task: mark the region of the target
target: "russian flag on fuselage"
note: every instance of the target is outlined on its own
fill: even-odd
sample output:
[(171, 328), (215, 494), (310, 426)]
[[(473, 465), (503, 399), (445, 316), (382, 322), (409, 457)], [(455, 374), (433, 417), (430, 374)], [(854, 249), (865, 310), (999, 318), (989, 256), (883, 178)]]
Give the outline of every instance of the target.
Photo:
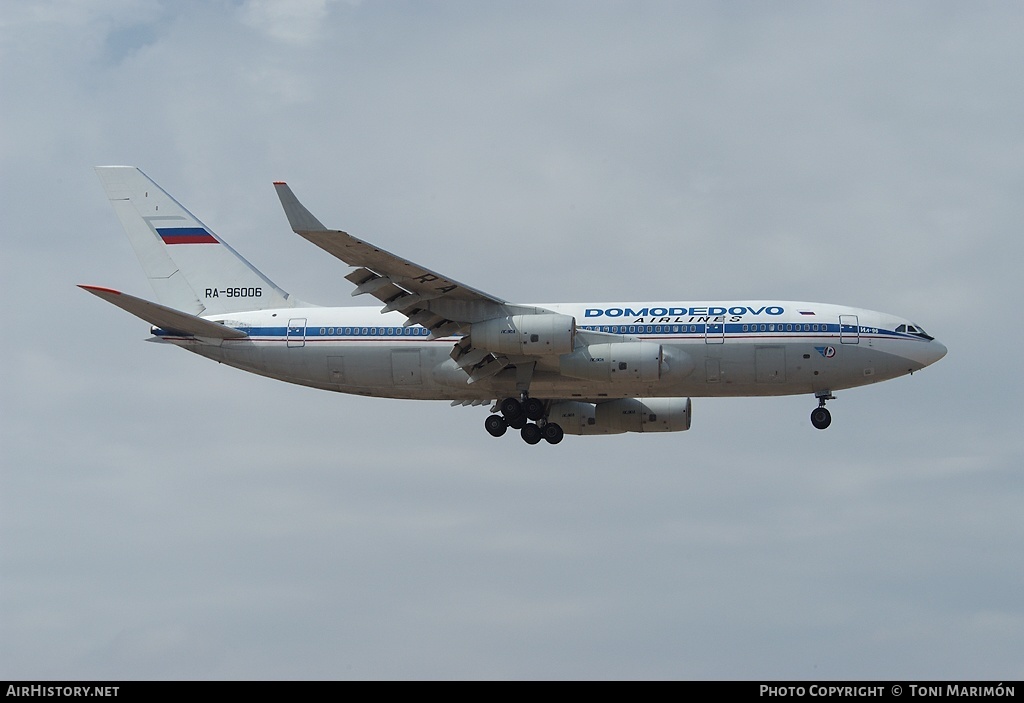
[(175, 227), (171, 228), (155, 228), (158, 234), (166, 245), (177, 244), (199, 244), (218, 243), (217, 239), (203, 227)]

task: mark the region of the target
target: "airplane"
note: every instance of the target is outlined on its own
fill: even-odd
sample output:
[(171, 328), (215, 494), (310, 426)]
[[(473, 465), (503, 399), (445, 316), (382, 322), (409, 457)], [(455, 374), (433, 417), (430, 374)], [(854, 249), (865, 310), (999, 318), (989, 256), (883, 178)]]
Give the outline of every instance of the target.
[(376, 397), (451, 401), (452, 405), (489, 405), (485, 431), (498, 438), (514, 428), (528, 444), (561, 442), (564, 436), (687, 431), (691, 424), (692, 397), (737, 397), (812, 394), (818, 401), (810, 416), (814, 428), (827, 429), (832, 419), (826, 405), (835, 392), (911, 374), (941, 359), (948, 350), (916, 323), (890, 314), (832, 304), (770, 300), (516, 304), (473, 288), (340, 231), (328, 229), (301, 204), (285, 182), (273, 183), (292, 231), (351, 266), (347, 278), (355, 287), (352, 296), (369, 295), (379, 303), (372, 307), (324, 307), (302, 302), (276, 285), (136, 167), (102, 165), (95, 170), (160, 302), (153, 302), (106, 287), (83, 285), (79, 287), (151, 324), (153, 339), (259, 375), (325, 390)]

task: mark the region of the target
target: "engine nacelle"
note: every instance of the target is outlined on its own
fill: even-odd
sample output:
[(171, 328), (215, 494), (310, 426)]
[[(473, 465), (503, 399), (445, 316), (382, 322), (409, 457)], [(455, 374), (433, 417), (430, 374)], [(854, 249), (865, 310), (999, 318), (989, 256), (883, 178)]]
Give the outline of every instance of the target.
[(554, 404), (549, 408), (548, 421), (558, 423), (565, 434), (584, 435), (610, 434), (611, 433), (596, 426), (595, 404), (579, 401), (567, 401)]
[(596, 405), (596, 422), (599, 426), (605, 425), (614, 430), (629, 432), (672, 432), (689, 430), (691, 420), (691, 402), (689, 398), (657, 398), (653, 399), (621, 399)]
[(549, 355), (562, 355), (571, 352), (574, 347), (576, 328), (575, 318), (567, 315), (553, 314), (538, 314), (536, 315), (518, 315), (488, 320), (472, 324), (471, 332), (473, 347), (505, 354), (540, 356)]
[(565, 434), (583, 435), (612, 434), (627, 432), (673, 432), (689, 430), (691, 421), (691, 402), (689, 398), (656, 398), (652, 399), (622, 399), (596, 404), (579, 401), (569, 401), (553, 404), (549, 411), (548, 419), (559, 424)]
[(683, 351), (665, 347), (654, 342), (621, 342), (590, 345), (560, 358), (560, 374), (570, 377), (611, 383), (634, 382), (653, 382), (666, 379), (677, 380), (685, 377), (693, 371), (694, 363), (691, 357)]

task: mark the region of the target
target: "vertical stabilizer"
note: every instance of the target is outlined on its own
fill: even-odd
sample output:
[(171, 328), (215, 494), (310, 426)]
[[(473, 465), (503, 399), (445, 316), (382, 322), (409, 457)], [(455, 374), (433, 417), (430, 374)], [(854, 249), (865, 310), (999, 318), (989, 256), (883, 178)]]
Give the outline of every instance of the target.
[(211, 315), (251, 310), (295, 306), (295, 301), (236, 252), (186, 209), (137, 168), (128, 166), (98, 166), (96, 171), (110, 201), (161, 304), (197, 315)]

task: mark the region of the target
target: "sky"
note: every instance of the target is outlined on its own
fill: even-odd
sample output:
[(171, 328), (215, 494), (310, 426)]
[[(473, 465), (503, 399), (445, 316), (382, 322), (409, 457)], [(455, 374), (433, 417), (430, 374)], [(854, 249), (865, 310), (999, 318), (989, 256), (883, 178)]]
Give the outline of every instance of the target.
[[(13, 679), (992, 679), (1024, 679), (1024, 455), (1019, 424), (1024, 190), (1024, 7), (1014, 2), (456, 2), (17, 0), (0, 4), (0, 271), (8, 331), (0, 372), (0, 678)], [(484, 409), (344, 396), (256, 377), (146, 340), (149, 326), (75, 287), (88, 283), (153, 296), (91, 167), (111, 163), (138, 165), (282, 288), (316, 304), (354, 305), (345, 265), (291, 233), (270, 183), (285, 179), (320, 220), (501, 298), (520, 302), (772, 299), (835, 302), (912, 318), (950, 349), (945, 360), (911, 377), (838, 393), (827, 432), (810, 427), (814, 398), (694, 399), (692, 429), (684, 433), (567, 438), (556, 447), (487, 436)]]

